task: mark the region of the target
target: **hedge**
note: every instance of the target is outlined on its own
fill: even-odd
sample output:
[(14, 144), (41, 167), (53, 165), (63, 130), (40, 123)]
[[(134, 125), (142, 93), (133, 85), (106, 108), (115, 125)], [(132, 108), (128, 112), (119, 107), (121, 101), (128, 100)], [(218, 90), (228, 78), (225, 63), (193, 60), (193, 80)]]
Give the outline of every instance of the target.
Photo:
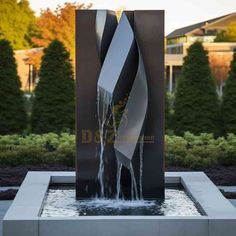
[(47, 133), (49, 134), (37, 135), (33, 134), (25, 136), (15, 135), (10, 135), (0, 136), (0, 166), (35, 165), (48, 164), (60, 164), (68, 166), (74, 166), (75, 161), (75, 136), (65, 133), (59, 135), (54, 133)]
[[(0, 166), (36, 165), (47, 164), (59, 164), (71, 167), (75, 166), (75, 135), (71, 135), (66, 133), (57, 134), (53, 133), (47, 133), (49, 134), (37, 135), (33, 134), (25, 136), (15, 135), (8, 135), (0, 136)], [(223, 137), (215, 139), (212, 134), (202, 134), (198, 136), (192, 134), (188, 132), (186, 132), (183, 137), (180, 137), (172, 135), (166, 135), (166, 153), (165, 151), (166, 166), (174, 166), (190, 168), (196, 170), (204, 168), (216, 167), (223, 165), (236, 165), (236, 136), (233, 134), (228, 134), (227, 138)]]

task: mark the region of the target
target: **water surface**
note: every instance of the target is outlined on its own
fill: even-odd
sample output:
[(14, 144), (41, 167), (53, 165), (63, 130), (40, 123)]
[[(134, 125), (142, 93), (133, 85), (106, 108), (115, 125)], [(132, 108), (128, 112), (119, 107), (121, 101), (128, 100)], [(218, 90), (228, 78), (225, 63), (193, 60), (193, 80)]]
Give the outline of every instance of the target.
[(82, 200), (77, 201), (75, 198), (75, 189), (52, 188), (49, 189), (45, 200), (44, 205), (42, 212), (41, 217), (66, 217), (89, 216), (114, 216), (121, 215), (144, 216), (142, 215), (151, 216), (200, 216), (202, 215), (191, 198), (187, 195), (183, 189), (171, 188), (166, 188), (165, 193), (165, 200), (152, 201), (138, 200), (135, 201), (119, 200), (98, 199)]

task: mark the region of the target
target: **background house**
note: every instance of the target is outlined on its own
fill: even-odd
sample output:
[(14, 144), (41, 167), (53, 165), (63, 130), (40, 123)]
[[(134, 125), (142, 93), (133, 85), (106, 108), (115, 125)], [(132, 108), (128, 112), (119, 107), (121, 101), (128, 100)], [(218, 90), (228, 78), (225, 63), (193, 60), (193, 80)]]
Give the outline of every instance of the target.
[[(191, 44), (197, 40), (203, 42), (203, 46), (209, 53), (209, 58), (210, 64), (214, 78), (215, 78), (219, 94), (222, 94), (224, 83), (227, 78), (228, 73), (231, 60), (232, 60), (233, 50), (236, 46), (236, 42), (214, 42), (217, 34), (227, 29), (227, 28), (231, 22), (236, 22), (236, 13), (226, 15), (216, 18), (178, 29), (166, 36), (166, 53), (165, 57), (166, 75), (166, 87), (169, 92), (174, 92), (177, 80), (180, 75), (184, 57), (187, 53), (187, 50)], [(37, 76), (37, 72), (39, 68), (40, 60), (42, 53), (42, 48), (35, 48), (27, 50), (21, 50), (15, 51), (15, 55), (18, 67), (18, 71), (22, 84), (22, 89), (25, 91), (31, 91), (33, 90), (38, 79)]]
[(222, 94), (222, 90), (229, 70), (230, 63), (232, 59), (233, 51), (236, 46), (236, 42), (214, 42), (217, 34), (227, 29), (227, 28), (231, 22), (236, 22), (236, 13), (232, 13), (224, 16), (209, 20), (199, 23), (175, 30), (166, 37), (166, 54), (165, 58), (166, 72), (166, 85), (169, 92), (173, 92), (176, 86), (176, 81), (180, 74), (183, 63), (183, 57), (187, 55), (187, 50), (192, 43), (196, 41), (202, 41), (204, 47), (209, 53), (209, 60), (213, 75), (216, 80), (217, 85), (219, 94)]
[(42, 54), (43, 54), (43, 48), (31, 48), (33, 49), (23, 50), (15, 50), (14, 52), (17, 65), (18, 74), (20, 78), (21, 82), (21, 87), (23, 91), (29, 92), (33, 91), (34, 88), (38, 80), (38, 71)]

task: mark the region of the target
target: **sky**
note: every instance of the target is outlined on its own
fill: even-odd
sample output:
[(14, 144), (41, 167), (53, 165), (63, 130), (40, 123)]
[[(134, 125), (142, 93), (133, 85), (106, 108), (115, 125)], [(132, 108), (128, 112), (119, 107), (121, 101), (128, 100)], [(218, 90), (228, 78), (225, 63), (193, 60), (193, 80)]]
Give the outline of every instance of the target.
[(161, 10), (165, 10), (165, 29), (167, 34), (178, 28), (210, 19), (234, 12), (236, 12), (236, 0), (82, 0), (78, 1), (74, 0), (29, 0), (31, 6), (34, 11), (38, 14), (40, 13), (40, 9), (44, 9), (49, 8), (54, 10), (58, 4), (62, 5), (65, 1), (66, 2), (93, 3), (93, 9), (105, 9), (116, 10), (122, 7), (128, 10), (142, 9), (145, 10), (155, 10), (153, 9)]

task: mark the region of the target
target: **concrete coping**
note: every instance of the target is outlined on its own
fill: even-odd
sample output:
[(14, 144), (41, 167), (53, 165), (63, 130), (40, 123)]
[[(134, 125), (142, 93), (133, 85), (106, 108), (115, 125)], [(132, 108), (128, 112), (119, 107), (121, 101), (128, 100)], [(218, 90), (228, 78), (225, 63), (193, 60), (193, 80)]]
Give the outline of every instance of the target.
[[(91, 221), (92, 222), (99, 220), (99, 222), (109, 220), (109, 222), (113, 222), (114, 220), (134, 222), (132, 228), (136, 233), (135, 229), (137, 221), (141, 220), (159, 223), (163, 220), (166, 222), (169, 220), (173, 220), (179, 222), (189, 222), (200, 220), (204, 223), (204, 229), (207, 235), (216, 235), (214, 234), (208, 234), (209, 229), (206, 227), (211, 227), (213, 231), (211, 232), (222, 232), (223, 228), (218, 229), (219, 223), (220, 221), (226, 228), (225, 221), (226, 220), (234, 233), (236, 229), (236, 210), (232, 204), (223, 196), (219, 190), (203, 172), (167, 172), (165, 175), (165, 180), (166, 184), (182, 184), (186, 191), (193, 199), (197, 205), (198, 205), (206, 215), (200, 216), (187, 217), (179, 216), (168, 217), (164, 216), (81, 216), (70, 218), (71, 217), (65, 218), (61, 217), (57, 218), (44, 218), (40, 217), (41, 212), (44, 202), (44, 200), (50, 184), (75, 184), (75, 172), (28, 172), (28, 173), (19, 190), (11, 206), (3, 219), (4, 236), (15, 235), (23, 236), (28, 235), (36, 236), (41, 235), (45, 235), (38, 232), (41, 230), (49, 230), (46, 228), (40, 228), (41, 226), (49, 224), (52, 222), (59, 226), (62, 221), (68, 222), (68, 225), (73, 224), (75, 228), (78, 226), (77, 221), (79, 222), (83, 221), (85, 225)], [(98, 222), (98, 227), (102, 226)], [(63, 235), (62, 233), (57, 235)]]
[[(37, 219), (40, 215), (48, 188), (50, 184), (71, 184), (75, 183), (75, 172), (28, 172), (28, 173), (19, 190), (10, 208), (4, 218), (4, 220), (13, 219)], [(195, 202), (208, 217), (236, 217), (236, 210), (232, 205), (221, 193), (209, 178), (202, 172), (166, 172), (165, 179), (166, 184), (182, 184), (188, 194), (192, 197)], [(160, 216), (151, 216), (155, 218)]]

